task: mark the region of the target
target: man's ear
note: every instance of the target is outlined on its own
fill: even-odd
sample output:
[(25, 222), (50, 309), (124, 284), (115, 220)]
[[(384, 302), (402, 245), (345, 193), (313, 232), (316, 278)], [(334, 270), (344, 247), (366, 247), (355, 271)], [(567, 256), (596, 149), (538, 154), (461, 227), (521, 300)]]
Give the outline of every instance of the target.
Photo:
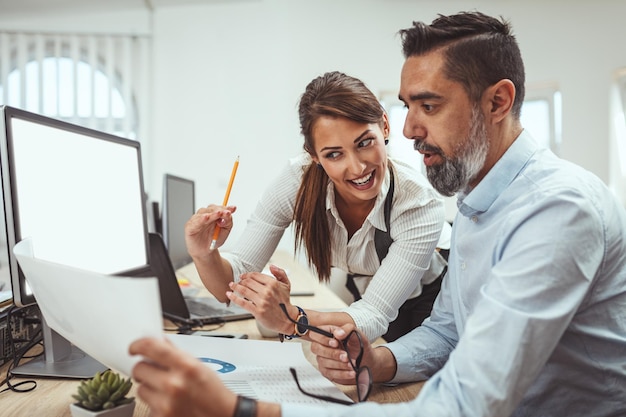
[(495, 124), (500, 122), (510, 114), (515, 99), (516, 91), (513, 82), (507, 79), (503, 79), (487, 88), (483, 97), (487, 101), (488, 109), (487, 114), (492, 124)]

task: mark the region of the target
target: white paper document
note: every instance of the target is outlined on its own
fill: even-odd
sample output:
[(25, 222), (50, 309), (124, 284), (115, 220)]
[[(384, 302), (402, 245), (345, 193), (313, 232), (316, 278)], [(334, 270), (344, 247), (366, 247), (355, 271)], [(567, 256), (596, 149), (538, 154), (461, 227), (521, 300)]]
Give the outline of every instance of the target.
[(258, 399), (277, 402), (306, 403), (329, 403), (305, 395), (300, 392), (289, 370), (290, 366), (295, 368), (302, 388), (308, 392), (318, 395), (329, 396), (347, 401), (352, 401), (340, 389), (322, 375), (305, 357), (300, 342), (283, 343), (274, 341), (239, 339), (172, 334), (168, 336), (175, 345), (188, 352), (216, 371), (227, 386), (236, 393)]
[(162, 316), (157, 278), (133, 278), (112, 276), (83, 270), (34, 258), (31, 239), (26, 239), (15, 245), (14, 252), (30, 286), (48, 326), (76, 346), (104, 365), (127, 375), (131, 374), (132, 366), (142, 358), (130, 356), (127, 351), (130, 343), (142, 337), (163, 337)]

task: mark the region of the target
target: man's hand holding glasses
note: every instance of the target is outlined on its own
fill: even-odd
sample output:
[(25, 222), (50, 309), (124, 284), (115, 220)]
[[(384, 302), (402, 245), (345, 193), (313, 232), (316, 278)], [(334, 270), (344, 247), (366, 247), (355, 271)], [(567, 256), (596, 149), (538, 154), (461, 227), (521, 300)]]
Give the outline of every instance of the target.
[[(289, 320), (302, 328), (306, 328), (310, 332), (316, 333), (330, 339), (329, 345), (328, 349), (332, 349), (333, 341), (337, 342), (336, 347), (341, 347), (343, 351), (339, 353), (340, 357), (338, 359), (349, 368), (343, 368), (342, 373), (348, 371), (349, 378), (344, 381), (346, 385), (356, 384), (357, 392), (357, 402), (365, 401), (369, 395), (372, 385), (372, 378), (370, 370), (367, 366), (361, 366), (364, 349), (364, 343), (361, 335), (356, 329), (349, 332), (346, 337), (340, 340), (336, 339), (332, 333), (322, 329), (305, 323), (299, 322), (291, 318), (288, 313), (285, 304), (281, 303), (280, 307)], [(317, 395), (307, 392), (305, 387), (300, 386), (295, 369), (291, 368), (290, 370), (299, 389), (304, 394), (316, 398), (331, 402), (349, 405), (353, 403), (351, 403), (331, 397)], [(337, 380), (329, 378), (339, 383), (344, 383)]]

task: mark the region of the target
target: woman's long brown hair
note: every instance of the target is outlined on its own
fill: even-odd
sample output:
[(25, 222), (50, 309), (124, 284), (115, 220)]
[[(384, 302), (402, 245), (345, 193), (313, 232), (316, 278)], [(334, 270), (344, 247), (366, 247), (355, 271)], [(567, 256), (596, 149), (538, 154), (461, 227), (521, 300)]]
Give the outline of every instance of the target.
[[(363, 82), (340, 72), (328, 72), (310, 82), (300, 100), (299, 107), (299, 116), (301, 132), (304, 137), (304, 148), (310, 155), (315, 156), (314, 139), (311, 134), (315, 123), (321, 116), (342, 117), (360, 123), (369, 124), (376, 123), (384, 126), (384, 109), (379, 101)], [(295, 250), (300, 249), (304, 244), (309, 264), (315, 267), (320, 281), (329, 281), (331, 271), (332, 244), (328, 222), (326, 204), (326, 190), (330, 180), (323, 169), (313, 162), (305, 169), (297, 195), (294, 212), (295, 234)]]

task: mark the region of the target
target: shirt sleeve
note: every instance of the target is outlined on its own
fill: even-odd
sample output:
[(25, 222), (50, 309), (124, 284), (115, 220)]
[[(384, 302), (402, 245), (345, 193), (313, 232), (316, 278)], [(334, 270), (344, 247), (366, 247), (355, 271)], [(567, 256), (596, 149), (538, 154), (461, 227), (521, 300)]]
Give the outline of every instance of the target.
[(422, 325), (395, 341), (384, 346), (391, 351), (395, 358), (397, 365), (397, 371), (391, 383), (413, 382), (428, 379), (443, 367), (454, 349), (458, 342), (458, 334), (452, 312), (452, 304), (450, 299), (449, 280), (443, 279), (440, 293), (436, 300), (430, 317), (426, 319)]
[(284, 168), (276, 179), (269, 185), (258, 203), (238, 241), (230, 252), (225, 252), (222, 256), (232, 264), (234, 282), (238, 281), (240, 275), (246, 272), (255, 271), (262, 271), (276, 249), (286, 229), (292, 223), (295, 200), (302, 176), (302, 166), (295, 158)]

